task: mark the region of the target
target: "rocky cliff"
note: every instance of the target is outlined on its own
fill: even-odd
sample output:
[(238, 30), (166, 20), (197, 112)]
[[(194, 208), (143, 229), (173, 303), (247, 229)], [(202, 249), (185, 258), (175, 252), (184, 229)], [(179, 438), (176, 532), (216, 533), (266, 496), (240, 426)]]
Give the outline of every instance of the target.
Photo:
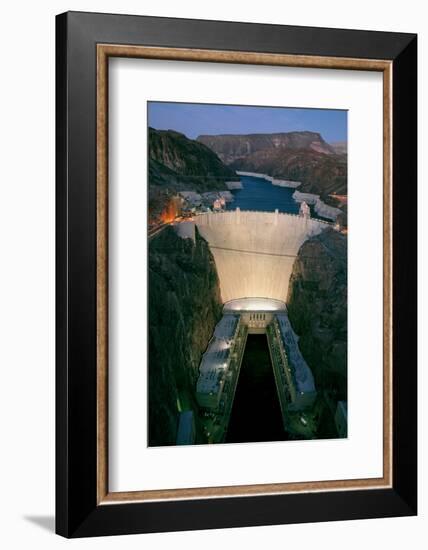
[(187, 138), (184, 134), (171, 130), (166, 131), (149, 128), (149, 175), (150, 183), (172, 185), (187, 190), (190, 182), (194, 190), (199, 192), (208, 191), (214, 189), (226, 189), (224, 182), (230, 180), (239, 179), (231, 168), (225, 165), (213, 151), (202, 143)]
[(346, 154), (339, 153), (316, 132), (305, 131), (274, 134), (229, 135), (209, 136), (199, 136), (197, 140), (209, 147), (226, 163), (235, 170), (264, 173), (277, 178), (298, 181), (302, 183), (298, 188), (301, 192), (318, 194), (324, 199), (333, 193), (347, 195), (347, 161)]
[(347, 237), (331, 229), (327, 230), (305, 242), (301, 247), (293, 267), (287, 301), (289, 316), (294, 329), (300, 337), (299, 346), (314, 375), (319, 397), (317, 405), (317, 412), (319, 419), (319, 430), (318, 437), (331, 437), (335, 435), (335, 431), (333, 419), (337, 400), (347, 400)]
[(330, 144), (336, 153), (341, 154), (347, 154), (347, 141), (337, 141), (335, 142), (331, 142)]
[(196, 231), (195, 241), (178, 237), (172, 228), (168, 227), (149, 242), (149, 445), (154, 446), (175, 444), (179, 411), (192, 409), (195, 414), (197, 442), (203, 442), (203, 435), (198, 422), (198, 407), (194, 397), (200, 359), (212, 335), (215, 325), (221, 316), (221, 305), (219, 285), (215, 264), (206, 242)]
[(234, 170), (224, 164), (214, 152), (203, 144), (187, 138), (184, 134), (171, 130), (166, 131), (149, 128), (148, 139), (148, 149), (149, 161), (148, 165), (149, 177), (149, 213), (151, 221), (156, 221), (168, 207), (172, 196), (179, 190), (191, 190), (201, 193), (213, 190), (226, 190), (225, 181), (239, 180)]
[(298, 188), (300, 192), (316, 194), (324, 198), (333, 193), (347, 195), (347, 165), (345, 156), (333, 154), (328, 155), (310, 150), (287, 151), (267, 150), (258, 152), (248, 157), (234, 161), (231, 165), (234, 169), (239, 170), (267, 173), (276, 178), (282, 178), (302, 182)]
[(197, 140), (216, 152), (220, 159), (228, 165), (239, 159), (245, 158), (254, 154), (260, 151), (273, 150), (281, 151), (286, 150), (298, 150), (302, 149), (315, 151), (326, 154), (335, 154), (334, 150), (322, 137), (319, 133), (307, 131), (295, 132), (264, 134), (232, 135), (200, 135)]

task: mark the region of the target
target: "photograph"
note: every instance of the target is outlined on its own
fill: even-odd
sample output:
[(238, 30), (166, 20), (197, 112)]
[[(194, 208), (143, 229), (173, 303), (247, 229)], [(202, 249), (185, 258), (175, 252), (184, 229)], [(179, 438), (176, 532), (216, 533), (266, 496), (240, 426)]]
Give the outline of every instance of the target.
[(2, 456), (0, 547), (9, 550), (74, 550), (111, 550), (203, 550), (300, 548), (367, 550), (378, 541), (388, 550), (424, 549), (428, 528), (428, 476), (421, 474), (426, 449), (427, 333), (428, 226), (424, 212), (428, 186), (420, 137), (428, 121), (428, 109), (420, 109), (428, 64), (428, 22), (421, 3), (314, 1), (298, 3), (232, 1), (51, 2), (4, 2), (0, 38), (4, 41), (1, 127), (3, 131), (0, 300), (2, 388), (0, 404)]
[(148, 447), (184, 445), (227, 444), (348, 438), (347, 320), (348, 162), (348, 111), (339, 109), (147, 101), (148, 233), (148, 266)]

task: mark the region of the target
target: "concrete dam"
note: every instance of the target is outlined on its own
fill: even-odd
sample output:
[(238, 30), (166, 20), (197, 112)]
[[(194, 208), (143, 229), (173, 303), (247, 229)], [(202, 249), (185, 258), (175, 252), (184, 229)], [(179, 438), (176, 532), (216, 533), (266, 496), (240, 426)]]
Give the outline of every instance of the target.
[(287, 298), (289, 282), (295, 258), (301, 245), (309, 238), (318, 234), (330, 224), (318, 220), (290, 214), (274, 212), (242, 211), (237, 210), (218, 213), (206, 213), (196, 216), (195, 222), (201, 235), (208, 243), (214, 257), (219, 278), (223, 303), (240, 298), (262, 297), (276, 299), (285, 302)]
[[(317, 394), (313, 375), (300, 350), (297, 336), (288, 318), (286, 303), (290, 278), (299, 249), (306, 240), (322, 232), (331, 224), (309, 217), (278, 212), (242, 211), (238, 208), (232, 211), (199, 214), (191, 221), (183, 221), (175, 225), (176, 233), (183, 238), (195, 239), (195, 226), (208, 244), (216, 265), (223, 305), (223, 316), (217, 324), (199, 366), (199, 375), (196, 386), (196, 399), (201, 410), (204, 434), (209, 443), (287, 440), (291, 434), (313, 438), (313, 427), (300, 415), (314, 404)], [(189, 444), (178, 438), (179, 444)], [(253, 401), (257, 394), (257, 407)]]

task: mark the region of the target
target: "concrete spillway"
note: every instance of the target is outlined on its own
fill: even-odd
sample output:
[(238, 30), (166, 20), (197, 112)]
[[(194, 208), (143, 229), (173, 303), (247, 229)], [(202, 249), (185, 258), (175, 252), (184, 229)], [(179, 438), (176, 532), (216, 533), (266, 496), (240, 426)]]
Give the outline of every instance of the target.
[(295, 258), (300, 247), (305, 240), (319, 233), (328, 226), (325, 222), (277, 212), (238, 211), (238, 210), (219, 213), (209, 213), (198, 215), (195, 219), (199, 232), (207, 241), (215, 260), (220, 282), (221, 293), (223, 302), (245, 297), (265, 297), (286, 301), (290, 276)]

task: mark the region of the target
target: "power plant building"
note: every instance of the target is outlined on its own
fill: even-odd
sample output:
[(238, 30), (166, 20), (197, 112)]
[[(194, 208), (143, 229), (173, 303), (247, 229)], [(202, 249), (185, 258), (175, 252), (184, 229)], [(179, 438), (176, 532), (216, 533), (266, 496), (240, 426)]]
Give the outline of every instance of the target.
[(230, 411), (232, 405), (247, 334), (266, 333), (268, 341), (278, 397), (281, 409), (284, 428), (287, 429), (287, 424), (290, 413), (304, 410), (313, 405), (317, 395), (313, 376), (299, 349), (297, 336), (294, 332), (288, 317), (285, 303), (279, 300), (264, 298), (243, 298), (230, 301), (224, 305), (223, 316), (215, 328), (213, 337), (201, 361), (199, 377), (197, 383), (197, 401), (201, 408), (223, 416), (223, 423), (227, 426), (227, 415), (223, 411)]
[(233, 314), (224, 315), (215, 328), (213, 337), (209, 344), (207, 349), (202, 358), (199, 370), (200, 372), (196, 387), (196, 394), (198, 403), (202, 408), (215, 410), (220, 408), (220, 404), (224, 387), (228, 377), (234, 374), (231, 369), (232, 353), (235, 347), (235, 340), (239, 329), (240, 321), (240, 316)]
[(278, 393), (283, 414), (286, 416), (286, 411), (294, 411), (303, 410), (309, 407), (314, 403), (316, 396), (316, 390), (313, 376), (309, 367), (303, 357), (298, 346), (298, 342), (297, 337), (292, 328), (287, 313), (276, 314), (272, 323), (268, 328), (267, 334)]

